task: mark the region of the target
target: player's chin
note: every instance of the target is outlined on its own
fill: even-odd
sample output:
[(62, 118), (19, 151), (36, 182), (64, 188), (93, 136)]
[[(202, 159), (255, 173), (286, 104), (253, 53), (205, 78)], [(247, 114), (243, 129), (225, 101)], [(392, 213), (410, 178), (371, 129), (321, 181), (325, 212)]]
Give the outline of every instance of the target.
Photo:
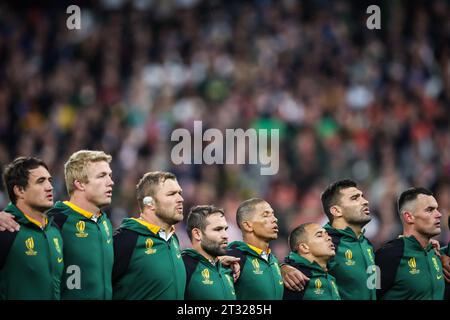
[(278, 238), (278, 233), (272, 233), (269, 238), (271, 239), (269, 240), (277, 240)]
[(110, 205), (112, 201), (111, 198), (107, 197), (102, 199), (96, 204), (99, 208)]
[(48, 200), (44, 201), (35, 207), (40, 209), (38, 210), (44, 212), (46, 211), (53, 207), (54, 203), (53, 200)]
[(181, 213), (177, 213), (174, 215), (174, 219), (175, 223), (181, 222), (183, 219), (183, 214)]
[(434, 231), (429, 234), (433, 237), (439, 235), (441, 232), (441, 228), (439, 227), (437, 227), (432, 230)]

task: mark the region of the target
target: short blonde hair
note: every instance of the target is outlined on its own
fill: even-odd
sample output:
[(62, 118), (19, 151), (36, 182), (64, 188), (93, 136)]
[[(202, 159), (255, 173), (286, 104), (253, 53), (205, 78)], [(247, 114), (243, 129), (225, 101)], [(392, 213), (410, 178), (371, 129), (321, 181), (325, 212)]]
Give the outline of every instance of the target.
[(92, 162), (96, 162), (105, 161), (109, 164), (113, 158), (109, 155), (102, 151), (81, 150), (72, 154), (64, 166), (64, 170), (66, 186), (69, 196), (73, 193), (75, 189), (74, 185), (74, 181), (78, 180), (85, 183), (88, 182), (87, 169), (87, 165)]
[(168, 172), (156, 171), (148, 172), (141, 178), (136, 187), (137, 197), (139, 207), (142, 211), (143, 207), (142, 205), (144, 197), (149, 196), (155, 198), (156, 193), (158, 189), (159, 184), (164, 182), (168, 179), (177, 180), (175, 174)]

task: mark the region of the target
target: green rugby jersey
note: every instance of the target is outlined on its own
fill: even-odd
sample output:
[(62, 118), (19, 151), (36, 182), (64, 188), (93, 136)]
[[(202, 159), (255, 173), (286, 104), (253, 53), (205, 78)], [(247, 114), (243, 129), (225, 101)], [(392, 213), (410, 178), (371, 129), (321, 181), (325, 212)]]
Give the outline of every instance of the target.
[(186, 249), (182, 251), (182, 256), (186, 270), (186, 283), (185, 300), (236, 300), (236, 296), (233, 282), (232, 271), (228, 268), (223, 267), (219, 261), (214, 264), (194, 249)]
[(64, 265), (63, 256), (63, 241), (58, 227), (54, 223), (52, 217), (48, 218), (46, 226), (42, 226), (39, 222), (34, 220), (21, 211), (11, 203), (3, 210), (13, 215), (20, 226), (20, 231), (11, 233), (7, 231), (0, 233), (0, 300), (11, 299), (59, 300), (61, 292), (60, 288)]
[(444, 296), (445, 281), (443, 276), (442, 265), (431, 244), (429, 244), (424, 249), (414, 236), (408, 237), (401, 237), (389, 242), (383, 247), (376, 252), (376, 263), (380, 270), (380, 289), (376, 292), (380, 299), (385, 300), (442, 300)]
[(63, 252), (65, 263), (65, 267), (63, 277), (61, 299), (94, 300), (110, 300), (112, 297), (112, 285), (111, 278), (113, 263), (112, 224), (104, 212), (96, 219), (93, 214), (79, 207), (68, 201), (62, 202), (58, 201), (48, 213), (60, 228), (64, 244)]
[(184, 300), (186, 280), (186, 273), (177, 237), (174, 233), (166, 240), (162, 234), (162, 229), (141, 219), (128, 218), (123, 221), (121, 226), (114, 235), (114, 248), (115, 260), (113, 272), (113, 299), (125, 300)]
[(323, 269), (320, 265), (315, 262), (311, 262), (305, 258), (294, 252), (291, 252), (285, 259), (285, 263), (296, 268), (310, 279), (306, 285), (305, 289), (299, 292), (290, 290), (285, 287), (283, 299), (286, 300), (341, 300), (336, 283), (336, 279), (330, 274)]
[(362, 234), (358, 237), (350, 227), (343, 229), (339, 229), (333, 228), (328, 222), (324, 227), (327, 232), (330, 236), (335, 247), (336, 254), (329, 264), (329, 273), (335, 277), (337, 285), (339, 289), (340, 296), (342, 300), (376, 300), (376, 288), (375, 283), (372, 287), (368, 285), (369, 278), (374, 275), (374, 270), (375, 260), (373, 247), (368, 239)]
[(241, 267), (240, 276), (235, 285), (237, 300), (281, 300), (283, 297), (284, 286), (277, 258), (271, 252), (267, 256), (267, 261), (263, 256), (263, 251), (250, 245), (241, 241), (236, 241), (229, 244), (228, 250), (228, 254), (240, 258), (239, 262)]

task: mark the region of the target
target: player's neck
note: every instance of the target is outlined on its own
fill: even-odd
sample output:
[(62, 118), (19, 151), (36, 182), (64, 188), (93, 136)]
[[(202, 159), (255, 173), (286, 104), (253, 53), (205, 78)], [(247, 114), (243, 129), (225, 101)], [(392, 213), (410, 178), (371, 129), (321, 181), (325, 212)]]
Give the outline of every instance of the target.
[(21, 201), (16, 202), (16, 206), (21, 212), (25, 214), (32, 219), (37, 221), (43, 225), (45, 225), (46, 220), (46, 216), (45, 212), (43, 212), (37, 209), (32, 207)]
[(78, 207), (93, 214), (96, 218), (100, 213), (100, 208), (96, 205), (86, 199), (83, 195), (76, 193), (75, 193), (70, 197), (69, 201)]
[(250, 245), (262, 250), (266, 252), (269, 250), (269, 242), (263, 239), (258, 238), (251, 234), (247, 234), (249, 235), (244, 235), (243, 239), (245, 243), (249, 244)]
[(325, 271), (327, 271), (327, 265), (328, 259), (326, 258), (321, 258), (315, 257), (311, 254), (302, 254), (304, 255), (300, 255), (309, 261), (309, 262), (313, 263), (314, 261)]
[(144, 212), (143, 214), (142, 212), (140, 218), (147, 222), (151, 224), (159, 227), (165, 231), (166, 233), (167, 234), (173, 227), (174, 226), (162, 220), (155, 215), (155, 214)]
[(348, 227), (353, 230), (353, 231), (359, 239), (362, 233), (362, 226), (358, 225), (351, 225), (347, 223), (344, 219), (336, 219), (332, 224), (333, 228), (343, 230), (347, 228)]
[(195, 242), (197, 243), (193, 244), (193, 249), (195, 250), (204, 257), (208, 260), (214, 263), (218, 262), (217, 261), (217, 257), (209, 254), (202, 248), (199, 242)]
[(404, 237), (414, 236), (418, 242), (419, 242), (422, 247), (423, 248), (427, 247), (431, 238), (422, 234), (418, 233), (416, 230), (412, 229), (405, 229), (405, 230), (403, 234)]

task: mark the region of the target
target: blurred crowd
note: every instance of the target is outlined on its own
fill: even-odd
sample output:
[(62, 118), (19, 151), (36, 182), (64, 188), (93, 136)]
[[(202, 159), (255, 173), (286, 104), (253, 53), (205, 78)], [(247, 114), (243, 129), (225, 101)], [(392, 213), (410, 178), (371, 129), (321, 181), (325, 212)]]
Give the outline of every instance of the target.
[[(53, 175), (56, 199), (67, 200), (62, 166), (71, 153), (80, 149), (100, 149), (112, 155), (114, 185), (113, 204), (107, 210), (116, 228), (125, 216), (137, 216), (135, 186), (142, 174), (151, 170), (166, 170), (176, 174), (183, 189), (186, 212), (193, 204), (215, 204), (225, 209), (230, 227), (230, 240), (241, 239), (235, 223), (235, 213), (240, 201), (254, 196), (266, 199), (273, 207), (279, 220), (280, 234), (272, 249), (281, 259), (287, 251), (287, 235), (298, 224), (309, 221), (326, 223), (319, 196), (328, 184), (339, 178), (353, 178), (364, 191), (374, 218), (365, 232), (376, 248), (402, 231), (396, 208), (396, 197), (409, 186), (424, 186), (434, 191), (443, 215), (441, 241), (446, 244), (450, 239), (447, 222), (450, 208), (450, 2), (442, 0), (413, 1), (263, 0), (246, 1), (184, 0), (105, 0), (100, 1), (77, 1), (81, 11), (81, 30), (70, 30), (65, 26), (68, 16), (64, 0), (51, 7), (31, 6), (23, 9), (7, 3), (0, 4), (0, 163), (2, 167), (19, 155), (36, 155), (47, 162)], [(280, 129), (280, 169), (277, 175), (261, 176), (259, 165), (174, 165), (171, 160), (171, 134), (175, 128), (193, 129), (193, 120), (203, 120), (203, 128)], [(367, 6), (377, 2), (382, 10), (381, 31), (366, 28)], [(185, 246), (190, 246), (182, 224), (176, 230)], [(5, 206), (9, 200), (2, 186), (0, 190), (0, 206)]]

